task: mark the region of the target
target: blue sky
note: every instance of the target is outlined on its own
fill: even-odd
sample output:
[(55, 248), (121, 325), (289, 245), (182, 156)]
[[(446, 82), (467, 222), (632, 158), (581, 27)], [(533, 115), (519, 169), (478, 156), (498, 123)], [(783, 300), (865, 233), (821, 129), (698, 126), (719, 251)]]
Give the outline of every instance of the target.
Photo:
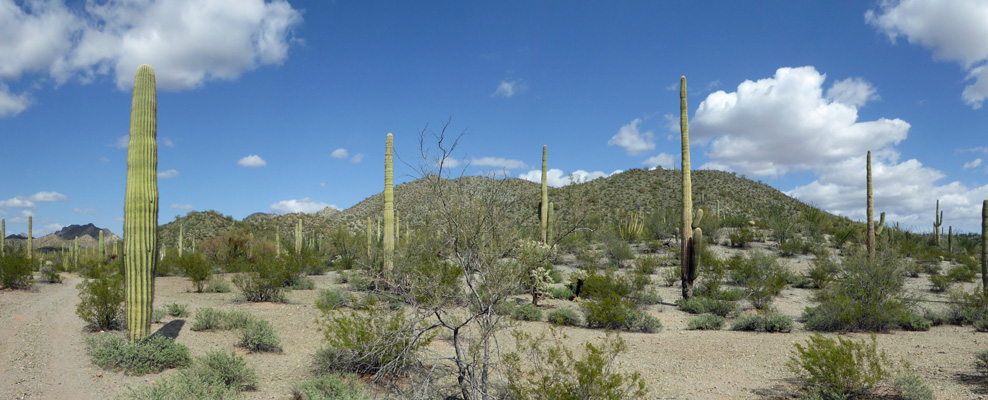
[[(679, 165), (679, 76), (688, 76), (693, 167), (729, 170), (762, 181), (823, 209), (862, 220), (864, 213), (864, 155), (874, 152), (876, 208), (915, 231), (931, 231), (936, 199), (940, 199), (946, 224), (969, 231), (979, 230), (981, 200), (988, 198), (988, 111), (982, 106), (988, 92), (988, 2), (982, 0), (857, 2), (412, 2), (204, 0), (82, 2), (78, 1), (0, 0), (0, 218), (6, 218), (8, 234), (26, 231), (26, 215), (34, 215), (36, 236), (70, 224), (95, 223), (121, 234), (131, 91), (135, 67), (146, 62), (155, 68), (158, 84), (159, 222), (164, 223), (191, 210), (216, 210), (239, 219), (255, 212), (314, 211), (326, 206), (349, 207), (382, 190), (384, 141), (388, 132), (395, 134), (395, 152), (412, 166), (419, 165), (419, 131), (437, 129), (448, 119), (451, 133), (467, 132), (453, 156), (468, 175), (491, 172), (538, 181), (542, 145), (549, 145), (550, 184), (561, 186), (571, 174), (588, 179), (634, 168)], [(398, 163), (396, 182), (418, 178), (415, 169)]]

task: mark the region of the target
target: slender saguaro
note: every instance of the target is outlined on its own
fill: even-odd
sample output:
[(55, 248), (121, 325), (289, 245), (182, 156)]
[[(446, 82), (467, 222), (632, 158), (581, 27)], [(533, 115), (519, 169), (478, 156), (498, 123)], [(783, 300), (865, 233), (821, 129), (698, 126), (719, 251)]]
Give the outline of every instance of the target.
[(27, 255), (29, 259), (33, 259), (33, 216), (28, 216), (28, 226), (27, 249)]
[(183, 253), (183, 249), (184, 229), (184, 224), (180, 224), (180, 229), (178, 239), (178, 253), (179, 257), (182, 257)]
[(867, 228), (867, 249), (869, 256), (869, 260), (873, 260), (875, 256), (875, 230), (874, 215), (873, 192), (872, 170), (871, 163), (871, 151), (867, 151), (866, 169), (867, 179), (867, 189), (866, 200), (867, 206), (866, 210)]
[(934, 237), (935, 243), (938, 247), (940, 244), (940, 232), (941, 232), (940, 228), (942, 224), (943, 220), (943, 213), (940, 209), (939, 204), (939, 200), (937, 200), (936, 205), (936, 209), (934, 227)]
[(697, 211), (697, 219), (693, 222), (690, 165), (689, 141), (688, 130), (687, 85), (685, 76), (682, 76), (680, 92), (681, 120), (682, 168), (682, 215), (681, 266), (682, 294), (685, 299), (691, 298), (693, 294), (693, 284), (697, 276), (699, 262), (700, 248), (702, 244), (702, 232), (698, 225), (702, 215), (702, 209)]
[(984, 293), (988, 294), (988, 199), (983, 201), (982, 215), (981, 254), (981, 264), (983, 289)]
[(367, 252), (369, 258), (372, 253), (373, 233), (372, 219), (369, 215), (366, 220), (366, 230), (367, 248)]
[(126, 285), (126, 317), (130, 339), (135, 340), (147, 336), (150, 330), (154, 291), (154, 273), (157, 261), (157, 235), (159, 202), (157, 186), (156, 105), (156, 91), (154, 70), (147, 64), (138, 67), (135, 78), (132, 103), (127, 163), (128, 167), (125, 200), (124, 248), (124, 261)]
[(101, 259), (105, 257), (104, 234), (102, 230), (99, 231), (98, 244), (98, 255), (99, 255)]
[(383, 271), (390, 271), (393, 267), (395, 242), (394, 213), (393, 163), (392, 159), (393, 151), (393, 135), (389, 133), (386, 140), (385, 165), (384, 209), (383, 214), (384, 225), (383, 232)]
[(301, 214), (297, 222), (295, 232), (295, 249), (297, 254), (301, 254), (302, 244), (302, 225)]
[(553, 237), (554, 213), (554, 203), (550, 202), (548, 210), (547, 233), (547, 240), (552, 243)]
[(5, 219), (0, 219), (0, 255), (4, 255), (5, 253), (5, 239), (6, 235), (5, 226)]
[(544, 145), (542, 158), (541, 191), (540, 215), (542, 243), (547, 245), (548, 241), (547, 237), (548, 219), (548, 208), (549, 210), (548, 202), (547, 179), (547, 145)]

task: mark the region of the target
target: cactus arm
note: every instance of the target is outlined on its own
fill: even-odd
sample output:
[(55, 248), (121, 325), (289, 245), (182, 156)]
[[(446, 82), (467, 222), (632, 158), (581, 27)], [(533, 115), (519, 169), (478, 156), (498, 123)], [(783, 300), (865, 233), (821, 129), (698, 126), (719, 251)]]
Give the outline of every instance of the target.
[(124, 242), (125, 246), (124, 259), (126, 290), (126, 313), (130, 339), (135, 340), (149, 335), (154, 292), (154, 273), (157, 261), (157, 239), (158, 195), (156, 178), (157, 160), (156, 133), (156, 93), (154, 71), (149, 65), (141, 65), (137, 70), (134, 86), (127, 161), (128, 165), (125, 206)]

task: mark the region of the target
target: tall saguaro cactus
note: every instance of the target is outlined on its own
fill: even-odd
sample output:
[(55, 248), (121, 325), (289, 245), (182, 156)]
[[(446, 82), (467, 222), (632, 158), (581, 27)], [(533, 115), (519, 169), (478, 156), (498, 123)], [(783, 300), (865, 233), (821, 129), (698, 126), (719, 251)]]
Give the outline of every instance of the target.
[(157, 187), (156, 102), (156, 91), (154, 70), (147, 64), (138, 67), (135, 78), (132, 103), (127, 163), (128, 167), (125, 199), (124, 250), (124, 262), (126, 286), (126, 318), (131, 341), (149, 335), (154, 293), (154, 273), (158, 259), (157, 254), (157, 234), (159, 201)]
[(547, 176), (547, 147), (545, 144), (543, 147), (541, 178), (541, 191), (540, 214), (542, 244), (548, 244), (548, 236), (547, 232), (548, 226), (548, 212), (549, 208), (548, 203)]
[(5, 253), (5, 239), (6, 235), (5, 226), (5, 219), (0, 219), (0, 255), (4, 255)]
[(393, 135), (389, 133), (386, 140), (385, 165), (384, 209), (383, 214), (384, 225), (383, 230), (383, 271), (390, 271), (393, 267), (395, 241), (395, 237), (394, 216), (395, 218), (394, 203), (393, 172)]
[(184, 229), (184, 224), (180, 224), (180, 229), (178, 239), (178, 253), (179, 257), (182, 257), (183, 253), (183, 249)]
[(869, 260), (874, 259), (875, 255), (875, 230), (874, 215), (873, 192), (872, 170), (871, 163), (871, 152), (870, 149), (867, 153), (866, 169), (867, 181), (866, 203), (867, 233), (867, 249), (869, 256)]
[(935, 243), (938, 247), (940, 244), (940, 228), (942, 224), (943, 220), (943, 213), (939, 207), (939, 200), (937, 200), (936, 205), (936, 209), (934, 227), (934, 237)]
[(98, 244), (98, 254), (101, 259), (105, 257), (104, 235), (103, 231), (101, 230), (99, 231)]
[(702, 245), (702, 231), (699, 227), (699, 222), (702, 218), (702, 209), (698, 210), (696, 221), (693, 221), (689, 147), (688, 124), (687, 91), (686, 77), (682, 75), (680, 92), (681, 120), (682, 166), (682, 190), (683, 202), (682, 217), (681, 266), (682, 294), (684, 299), (690, 299), (693, 294), (693, 284), (697, 276), (700, 256), (700, 249)]
[(547, 240), (551, 242), (553, 239), (554, 212), (554, 203), (550, 202), (549, 204), (548, 211), (547, 216), (548, 214), (547, 223)]
[(982, 215), (981, 254), (981, 263), (983, 290), (984, 294), (988, 294), (988, 199), (983, 201)]
[(296, 254), (301, 254), (302, 244), (302, 222), (301, 215), (297, 222), (295, 232), (295, 246)]
[(28, 226), (27, 249), (27, 255), (29, 259), (33, 259), (33, 216), (28, 216)]

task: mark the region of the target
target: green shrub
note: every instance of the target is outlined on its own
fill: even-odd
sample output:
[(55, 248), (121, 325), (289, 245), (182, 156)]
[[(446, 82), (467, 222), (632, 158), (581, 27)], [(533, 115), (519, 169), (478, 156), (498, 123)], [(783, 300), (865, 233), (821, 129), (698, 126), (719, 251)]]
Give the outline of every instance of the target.
[(958, 325), (968, 325), (979, 321), (988, 319), (988, 298), (979, 287), (970, 292), (966, 292), (958, 290), (950, 292), (949, 296), (948, 309), (945, 317), (950, 323)]
[(600, 329), (621, 329), (627, 327), (627, 319), (629, 315), (637, 312), (636, 308), (633, 302), (622, 297), (613, 296), (609, 296), (604, 298), (587, 300), (581, 303), (588, 327)]
[(185, 252), (177, 261), (183, 273), (192, 280), (195, 291), (199, 293), (203, 293), (204, 286), (213, 274), (213, 267), (206, 258), (205, 256), (197, 252)]
[(961, 282), (973, 282), (977, 276), (976, 272), (964, 266), (955, 266), (950, 268), (947, 272), (946, 276), (950, 279), (954, 281)]
[(168, 315), (175, 317), (184, 317), (188, 316), (187, 308), (189, 304), (172, 303), (168, 303), (170, 304), (165, 304), (165, 309)]
[(530, 303), (526, 303), (514, 309), (511, 315), (514, 319), (525, 321), (541, 321), (543, 316), (542, 310), (536, 306)]
[(668, 268), (662, 271), (662, 278), (665, 285), (669, 287), (673, 286), (681, 277), (681, 270), (678, 268), (672, 267), (674, 268)]
[(635, 260), (636, 268), (636, 272), (647, 275), (655, 274), (661, 264), (661, 257), (654, 255), (644, 255), (639, 257)]
[(301, 277), (285, 287), (291, 290), (315, 290), (315, 282), (311, 278), (305, 277)]
[(635, 256), (628, 243), (616, 235), (609, 233), (601, 236), (604, 243), (608, 259), (611, 265), (615, 266), (619, 266), (622, 261), (631, 259)]
[(565, 286), (561, 287), (549, 287), (549, 296), (554, 299), (571, 299), (574, 295), (573, 291), (568, 287)]
[(792, 318), (784, 315), (772, 313), (773, 314), (750, 314), (741, 316), (734, 320), (730, 330), (739, 331), (774, 332), (786, 333), (791, 332), (793, 323)]
[(734, 313), (737, 306), (735, 302), (695, 296), (687, 300), (680, 298), (677, 302), (677, 306), (684, 312), (695, 314), (700, 314), (711, 313), (720, 316), (725, 317)]
[(224, 319), (225, 315), (223, 312), (210, 308), (201, 308), (196, 311), (195, 319), (190, 329), (193, 331), (220, 330), (227, 330)]
[(949, 277), (944, 275), (935, 274), (929, 275), (928, 279), (931, 285), (930, 291), (934, 293), (942, 293), (947, 291), (953, 283), (953, 280)]
[(626, 317), (624, 330), (634, 332), (652, 333), (660, 331), (662, 327), (661, 321), (657, 318), (643, 311), (636, 311), (631, 313)]
[(208, 353), (201, 358), (197, 359), (193, 367), (184, 369), (174, 375), (159, 380), (153, 384), (132, 389), (121, 399), (136, 400), (184, 400), (188, 399), (223, 400), (238, 398), (238, 392), (242, 390), (254, 390), (257, 385), (257, 377), (255, 371), (248, 366), (243, 358), (233, 353), (228, 354), (221, 351)]
[(122, 371), (126, 374), (139, 376), (151, 373), (157, 373), (169, 368), (181, 368), (189, 365), (191, 361), (188, 348), (183, 345), (177, 343), (172, 339), (159, 335), (151, 335), (131, 342), (121, 336), (107, 333), (88, 336), (86, 340), (87, 350), (91, 356), (94, 363), (105, 370)]
[(988, 320), (981, 319), (983, 320), (974, 321), (973, 326), (977, 332), (988, 332)]
[(912, 300), (904, 295), (903, 288), (905, 277), (898, 259), (888, 253), (881, 253), (873, 260), (869, 260), (868, 256), (861, 251), (845, 259), (840, 278), (822, 290), (814, 294), (813, 299), (819, 305), (805, 308), (804, 316), (806, 329), (818, 331), (851, 331), (884, 332), (901, 327), (910, 316)]
[[(616, 371), (614, 361), (616, 357), (627, 350), (627, 344), (618, 336), (608, 335), (603, 343), (596, 344), (588, 342), (584, 344), (584, 350), (582, 359), (576, 358), (571, 350), (557, 340), (553, 343), (547, 344), (544, 336), (533, 338), (524, 332), (514, 331), (518, 351), (505, 355), (505, 362), (512, 373), (507, 375), (508, 379), (507, 391), (510, 398), (521, 400), (616, 399), (645, 399), (648, 394), (648, 390), (639, 373), (621, 373)], [(523, 364), (522, 355), (526, 356), (531, 362)]]
[(687, 329), (692, 330), (720, 330), (723, 326), (725, 322), (725, 318), (714, 314), (705, 314), (691, 318), (688, 322)]
[(936, 400), (934, 390), (928, 386), (919, 375), (910, 371), (905, 373), (897, 375), (892, 381), (892, 385), (899, 394), (899, 397), (903, 400)]
[(50, 266), (44, 266), (40, 270), (41, 277), (39, 281), (43, 283), (47, 283), (51, 284), (62, 283), (63, 280), (58, 271), (54, 268)]
[(355, 312), (323, 311), (325, 317), (321, 329), (325, 335), (326, 347), (317, 352), (315, 364), (318, 373), (341, 372), (364, 374), (388, 374), (401, 372), (407, 366), (414, 362), (419, 351), (430, 343), (434, 335), (427, 334), (417, 337), (419, 328), (417, 324), (406, 317), (402, 311), (385, 314), (379, 313), (373, 308), (365, 315)]
[(648, 288), (650, 289), (645, 289), (634, 292), (630, 297), (637, 305), (653, 305), (662, 303), (663, 301), (662, 297), (654, 289)]
[(253, 263), (248, 264), (249, 271), (239, 274), (233, 278), (233, 283), (243, 294), (246, 301), (253, 302), (283, 302), (287, 301), (283, 291), (285, 281), (283, 272), (281, 270), (283, 266), (279, 259), (272, 257), (263, 257), (258, 259)]
[(350, 301), (349, 297), (345, 295), (342, 291), (335, 289), (323, 289), (319, 291), (319, 296), (316, 302), (316, 306), (321, 310), (332, 310), (349, 305)]
[(76, 311), (78, 316), (89, 325), (92, 330), (110, 330), (118, 327), (117, 317), (122, 312), (125, 293), (122, 276), (115, 274), (92, 280), (85, 280), (78, 285), (80, 299)]
[(805, 346), (798, 343), (794, 344), (796, 351), (787, 364), (790, 371), (804, 379), (809, 390), (832, 395), (835, 399), (867, 394), (872, 387), (888, 377), (890, 373), (888, 369), (891, 365), (884, 351), (878, 351), (876, 340), (873, 333), (870, 343), (864, 340), (857, 342), (839, 337), (835, 340), (814, 333), (808, 340)]
[(919, 314), (909, 311), (899, 323), (901, 329), (909, 331), (928, 331), (931, 326), (931, 322)]
[(988, 350), (982, 350), (976, 354), (975, 367), (976, 371), (987, 379), (985, 380), (988, 381)]
[(225, 280), (218, 278), (214, 278), (209, 280), (203, 289), (203, 292), (208, 293), (229, 293), (231, 290), (230, 286)]
[(745, 248), (747, 244), (753, 241), (754, 235), (751, 230), (746, 227), (742, 227), (733, 229), (729, 235), (729, 238), (731, 247), (740, 248)]
[(262, 352), (282, 352), (280, 341), (272, 324), (265, 320), (257, 320), (242, 329), (240, 342), (238, 346), (247, 349), (249, 353)]
[(154, 323), (161, 323), (162, 319), (166, 316), (166, 314), (165, 310), (155, 308), (157, 309), (153, 309), (152, 313), (151, 322)]
[(294, 385), (292, 389), (292, 400), (361, 400), (370, 398), (366, 387), (355, 376), (341, 376), (338, 374), (322, 374), (318, 376)]
[(746, 288), (748, 298), (754, 307), (761, 309), (768, 307), (773, 299), (786, 287), (789, 271), (778, 263), (776, 258), (764, 253), (756, 252), (745, 256), (735, 255), (728, 260), (729, 276), (731, 282)]
[(560, 325), (573, 326), (583, 326), (583, 319), (577, 311), (569, 308), (558, 308), (548, 313), (547, 320), (552, 323)]
[(834, 258), (826, 250), (817, 253), (815, 257), (811, 262), (812, 266), (808, 272), (808, 277), (811, 282), (808, 286), (810, 288), (825, 288), (840, 272), (840, 266)]
[(30, 288), (33, 284), (33, 266), (31, 261), (22, 250), (6, 250), (0, 258), (0, 288), (23, 289)]
[(255, 390), (257, 386), (258, 380), (256, 372), (248, 366), (245, 359), (241, 356), (233, 352), (227, 353), (223, 351), (215, 351), (206, 354), (197, 360), (200, 373), (206, 377), (208, 381), (215, 381), (220, 383), (224, 386), (239, 391), (244, 391)]

